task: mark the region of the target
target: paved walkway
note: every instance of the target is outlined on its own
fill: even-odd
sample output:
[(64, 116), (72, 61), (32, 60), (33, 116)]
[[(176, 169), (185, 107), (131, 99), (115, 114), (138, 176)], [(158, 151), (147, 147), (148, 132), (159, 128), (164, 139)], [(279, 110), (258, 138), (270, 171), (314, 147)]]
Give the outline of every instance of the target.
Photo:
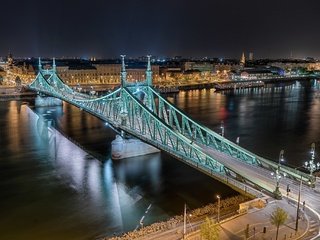
[[(276, 227), (270, 224), (270, 214), (278, 207), (284, 209), (288, 214), (288, 219), (284, 225), (280, 227), (279, 232), (278, 240), (290, 239), (311, 239), (319, 230), (320, 223), (318, 219), (309, 211), (301, 206), (301, 211), (298, 231), (295, 232), (297, 208), (296, 204), (292, 202), (288, 203), (286, 199), (280, 200), (274, 200), (270, 198), (266, 207), (262, 209), (250, 209), (248, 213), (224, 222), (220, 226), (220, 240), (238, 240), (245, 239), (245, 229), (249, 223), (249, 239), (252, 240), (256, 239), (275, 240), (276, 234)], [(183, 239), (182, 232), (182, 225), (169, 231), (150, 235), (141, 239), (146, 240), (151, 240), (155, 239), (164, 240), (174, 240)], [(191, 240), (201, 240), (199, 230), (195, 231), (195, 229), (199, 228), (200, 223), (195, 223), (191, 224), (188, 224), (188, 234), (186, 239)], [(190, 233), (192, 228), (194, 232)], [(266, 231), (264, 234), (264, 227)]]
[[(278, 207), (284, 209), (288, 214), (288, 219), (285, 225), (280, 226), (279, 232), (278, 239), (295, 239), (300, 236), (304, 234), (308, 228), (308, 220), (303, 213), (301, 214), (301, 218), (299, 221), (299, 227), (297, 232), (295, 231), (296, 217), (296, 213), (297, 209), (295, 205), (289, 204), (286, 200), (278, 201), (273, 200), (264, 208), (259, 210), (255, 209), (251, 210), (248, 214), (227, 222), (221, 225), (221, 229), (220, 233), (221, 239), (245, 239), (245, 230), (248, 223), (249, 225), (249, 239), (275, 239), (276, 235), (276, 227), (270, 224), (270, 217), (273, 211)], [(264, 232), (264, 227), (266, 231)]]

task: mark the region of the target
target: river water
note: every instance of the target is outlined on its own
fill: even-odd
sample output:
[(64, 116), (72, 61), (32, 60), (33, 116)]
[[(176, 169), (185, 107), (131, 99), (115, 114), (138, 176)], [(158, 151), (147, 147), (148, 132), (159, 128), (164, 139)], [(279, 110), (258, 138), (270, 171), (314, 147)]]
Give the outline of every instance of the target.
[[(24, 101), (0, 102), (0, 239), (93, 239), (135, 229), (147, 208), (151, 206), (144, 220), (144, 225), (182, 213), (184, 201), (191, 210), (216, 200), (214, 196), (219, 193), (223, 198), (238, 194), (229, 188), (164, 153), (155, 154), (118, 161), (111, 161), (110, 156), (111, 141), (115, 138), (115, 133), (102, 121), (68, 104), (62, 107), (30, 109)], [(217, 93), (212, 90), (199, 90), (182, 92), (167, 98), (194, 118), (217, 132), (221, 131), (222, 120), (226, 137), (234, 141), (239, 136), (241, 145), (265, 157), (276, 160), (281, 149), (285, 149), (285, 160), (287, 165), (298, 167), (309, 157), (310, 143), (315, 142), (318, 150), (320, 137), (320, 91), (316, 81), (288, 84), (272, 85), (263, 89), (251, 89)], [(52, 126), (59, 131), (48, 129), (48, 125)]]

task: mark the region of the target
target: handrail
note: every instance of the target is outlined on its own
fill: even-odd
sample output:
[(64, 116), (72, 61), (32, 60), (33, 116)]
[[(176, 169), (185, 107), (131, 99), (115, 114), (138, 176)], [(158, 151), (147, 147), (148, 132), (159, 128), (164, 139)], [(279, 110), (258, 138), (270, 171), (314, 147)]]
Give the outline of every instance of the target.
[[(278, 164), (271, 160), (267, 159), (264, 158), (234, 143), (226, 138), (223, 137), (207, 127), (200, 124), (191, 118), (181, 110), (168, 101), (159, 94), (156, 90), (149, 86), (148, 86), (153, 93), (154, 94), (172, 108), (178, 113), (184, 116), (187, 120), (207, 133), (208, 133), (214, 137), (221, 141), (225, 144), (227, 144), (239, 150), (254, 159), (256, 159), (260, 161), (265, 163), (274, 168), (278, 168)], [(310, 175), (307, 174), (296, 169), (283, 165), (281, 165), (281, 170), (294, 177), (300, 179), (301, 175), (303, 177), (303, 181), (308, 182), (310, 181)]]

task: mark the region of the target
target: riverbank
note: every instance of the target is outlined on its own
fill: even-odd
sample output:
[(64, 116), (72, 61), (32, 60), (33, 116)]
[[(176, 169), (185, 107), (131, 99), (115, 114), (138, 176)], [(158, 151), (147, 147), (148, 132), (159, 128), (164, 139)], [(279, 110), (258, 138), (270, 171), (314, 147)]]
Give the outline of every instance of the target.
[(227, 90), (232, 90), (248, 88), (258, 88), (263, 87), (265, 86), (264, 82), (260, 81), (256, 81), (258, 82), (240, 82), (224, 84), (215, 84), (214, 88), (215, 88), (216, 91)]
[[(173, 230), (183, 223), (184, 218), (183, 215), (177, 215), (165, 221), (157, 222), (152, 224), (148, 226), (129, 232), (125, 233), (121, 236), (111, 237), (104, 238), (103, 240), (127, 240), (140, 239), (149, 235), (156, 234), (167, 231)], [(238, 213), (240, 203), (241, 204), (251, 199), (242, 195), (237, 195), (239, 196), (232, 197), (225, 199), (221, 200), (220, 205), (220, 215), (228, 215), (229, 217)], [(199, 208), (193, 210), (188, 212), (188, 222), (195, 222), (199, 221), (207, 216), (215, 215), (217, 214), (218, 206), (217, 202), (215, 203), (209, 204), (203, 207)]]
[(33, 92), (25, 92), (23, 93), (15, 93), (1, 94), (0, 92), (0, 101), (8, 101), (13, 100), (30, 99), (35, 98), (37, 94)]
[(35, 92), (27, 91), (20, 91), (16, 88), (18, 87), (6, 86), (0, 86), (0, 101), (18, 100), (28, 98), (32, 98), (36, 97), (37, 94)]

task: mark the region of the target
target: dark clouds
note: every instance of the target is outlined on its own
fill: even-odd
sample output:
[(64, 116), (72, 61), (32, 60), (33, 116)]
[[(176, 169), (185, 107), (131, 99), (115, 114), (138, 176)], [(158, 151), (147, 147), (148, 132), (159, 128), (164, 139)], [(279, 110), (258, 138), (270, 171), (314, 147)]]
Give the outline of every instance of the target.
[(78, 0), (66, 0), (44, 1), (31, 0), (27, 1), (1, 0), (0, 9), (0, 55), (6, 55), (10, 49), (16, 56), (86, 56), (109, 57), (118, 56), (121, 52), (131, 56), (138, 56), (150, 53), (154, 55), (212, 56), (237, 57), (244, 51), (253, 51), (257, 57), (288, 57), (291, 50), (296, 57), (312, 56), (320, 57), (320, 32), (318, 28), (320, 21), (320, 14), (317, 13), (320, 8), (320, 3), (316, 0), (301, 1), (295, 0), (288, 1), (274, 0), (269, 1), (255, 0), (243, 1), (235, 0), (229, 1), (199, 0), (195, 1), (185, 0), (164, 0), (160, 1), (146, 0), (126, 0), (121, 1), (93, 0), (88, 1)]

